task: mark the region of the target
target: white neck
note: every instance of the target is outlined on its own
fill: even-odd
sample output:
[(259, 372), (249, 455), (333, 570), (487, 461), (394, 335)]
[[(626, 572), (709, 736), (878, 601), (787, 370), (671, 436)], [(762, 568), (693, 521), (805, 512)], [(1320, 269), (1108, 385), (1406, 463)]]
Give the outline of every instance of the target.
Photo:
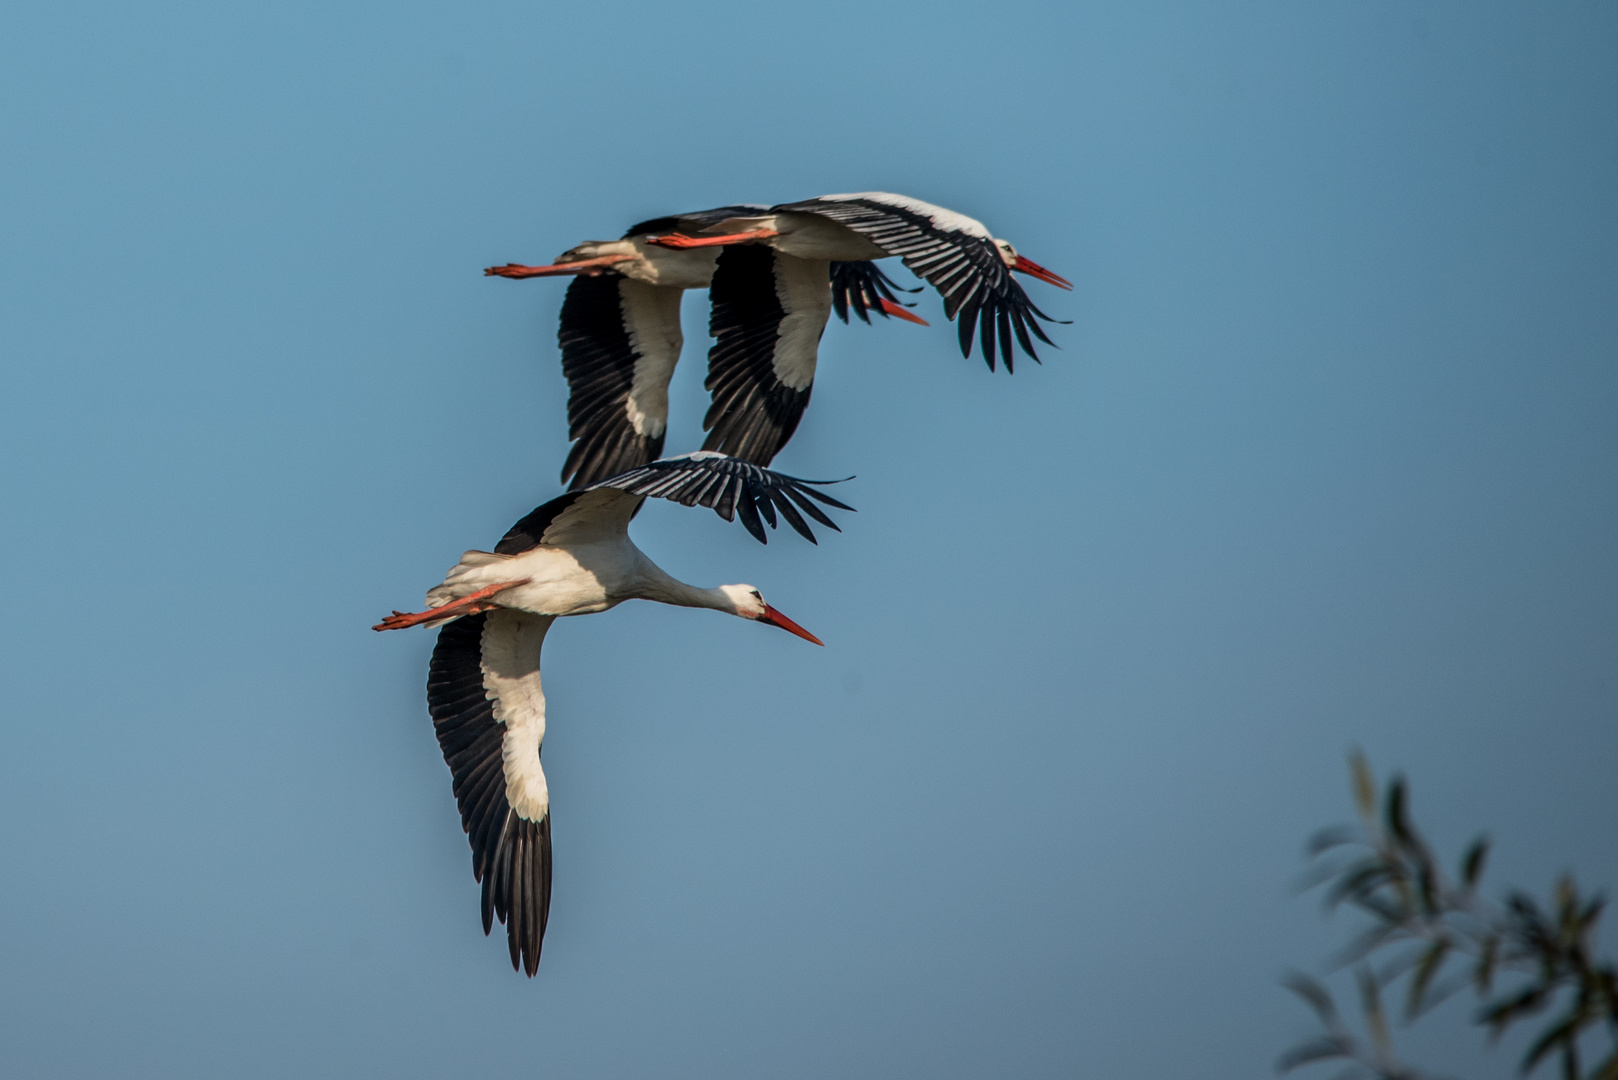
[(679, 581), (648, 560), (642, 570), (639, 594), (641, 598), (672, 605), (696, 608), (707, 608), (731, 614), (737, 614), (735, 602), (719, 588), (702, 588)]

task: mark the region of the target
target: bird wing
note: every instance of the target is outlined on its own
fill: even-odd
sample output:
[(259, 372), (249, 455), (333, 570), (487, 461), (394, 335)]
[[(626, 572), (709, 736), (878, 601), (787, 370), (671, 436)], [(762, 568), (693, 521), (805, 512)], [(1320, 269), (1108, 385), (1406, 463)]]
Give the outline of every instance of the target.
[(789, 476), (720, 453), (700, 451), (653, 461), (581, 490), (571, 491), (537, 508), (513, 525), (491, 553), (467, 552), (461, 564), (471, 566), (502, 556), (515, 556), (539, 546), (572, 546), (615, 541), (627, 532), (627, 525), (647, 497), (665, 498), (685, 505), (712, 508), (727, 522), (739, 515), (748, 531), (761, 542), (768, 542), (762, 523), (777, 527), (777, 510), (798, 533), (815, 543), (815, 537), (799, 511), (835, 531), (841, 531), (812, 500), (847, 511), (853, 508), (813, 488), (842, 481), (812, 481)]
[(568, 288), (561, 313), (558, 337), (564, 372), (569, 385), (569, 437), (574, 442), (561, 473), (576, 490), (658, 457), (662, 453), (668, 417), (668, 387), (683, 344), (680, 323), (681, 289), (639, 282), (610, 271), (594, 276), (576, 276)]
[(799, 534), (815, 543), (814, 536), (798, 510), (837, 532), (839, 528), (812, 500), (847, 511), (853, 508), (814, 488), (839, 481), (814, 481), (788, 476), (721, 453), (699, 451), (649, 463), (598, 484), (589, 494), (611, 489), (636, 498), (663, 497), (687, 506), (702, 506), (713, 509), (727, 522), (739, 514), (746, 529), (762, 543), (768, 543), (760, 517), (773, 529), (777, 526), (776, 510)]
[(638, 236), (677, 232), (692, 236), (706, 228), (732, 218), (755, 216), (769, 213), (769, 208), (762, 204), (735, 204), (709, 210), (697, 211), (659, 217), (638, 223), (625, 232), (623, 239), (628, 239)]
[(506, 926), (511, 963), (531, 977), (537, 972), (551, 898), (552, 860), (548, 791), (539, 756), (545, 729), (544, 699), (540, 678), (540, 655), (544, 637), (554, 619), (504, 608), (455, 620), (441, 628), (429, 669), (428, 700), (437, 738), (453, 778), (453, 790), (472, 851), (474, 878), (481, 883), (482, 926), (488, 935), (496, 918)]
[(1039, 361), (1029, 333), (1054, 346), (1035, 320), (1055, 321), (1037, 308), (1011, 273), (987, 229), (976, 220), (918, 200), (880, 191), (854, 194), (830, 195), (772, 208), (779, 212), (814, 213), (850, 228), (894, 256), (900, 256), (907, 267), (934, 286), (944, 298), (946, 316), (953, 321), (959, 316), (958, 332), (963, 355), (970, 355), (974, 333), (979, 332), (984, 357), (992, 371), (995, 365), (996, 337), (1009, 372), (1013, 367), (1013, 336), (1029, 356)]
[(702, 447), (766, 466), (793, 435), (809, 400), (816, 367), (818, 344), (831, 310), (828, 263), (794, 258), (762, 245), (747, 244), (721, 249), (710, 288), (711, 303), (710, 333), (716, 340), (709, 353), (709, 371), (705, 382), (712, 400), (703, 424), (710, 432)]

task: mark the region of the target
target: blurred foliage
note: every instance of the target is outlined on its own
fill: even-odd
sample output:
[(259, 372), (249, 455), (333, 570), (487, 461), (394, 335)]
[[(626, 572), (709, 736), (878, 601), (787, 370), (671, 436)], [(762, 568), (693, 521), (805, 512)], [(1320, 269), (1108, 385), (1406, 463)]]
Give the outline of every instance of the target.
[[(1600, 895), (1582, 896), (1571, 875), (1558, 881), (1552, 901), (1543, 907), (1527, 894), (1512, 891), (1501, 908), (1482, 900), (1478, 892), (1490, 845), (1479, 837), (1460, 855), (1455, 878), (1448, 876), (1410, 819), (1407, 784), (1395, 775), (1380, 796), (1368, 763), (1357, 752), (1350, 760), (1359, 824), (1326, 829), (1311, 839), (1302, 892), (1322, 887), (1328, 912), (1347, 906), (1368, 916), (1371, 924), (1338, 955), (1334, 969), (1354, 968), (1365, 1035), (1352, 1033), (1325, 984), (1297, 972), (1283, 980), (1318, 1016), (1324, 1031), (1287, 1051), (1276, 1064), (1279, 1072), (1334, 1060), (1348, 1064), (1341, 1077), (1425, 1080), (1429, 1075), (1401, 1061), (1394, 1050), (1386, 1001), (1399, 999), (1406, 1024), (1457, 993), (1470, 989), (1481, 1003), (1475, 1019), (1496, 1040), (1515, 1023), (1550, 1013), (1519, 1064), (1525, 1076), (1547, 1061), (1558, 1060), (1564, 1080), (1618, 1080), (1618, 970), (1594, 958), (1595, 934), (1606, 902)], [(1583, 1072), (1585, 1052), (1600, 1062)]]

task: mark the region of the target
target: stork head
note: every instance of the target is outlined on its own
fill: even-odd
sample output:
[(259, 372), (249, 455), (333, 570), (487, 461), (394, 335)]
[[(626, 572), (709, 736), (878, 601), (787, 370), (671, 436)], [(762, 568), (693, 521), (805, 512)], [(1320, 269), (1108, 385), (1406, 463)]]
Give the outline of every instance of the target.
[(737, 584), (720, 586), (718, 591), (729, 601), (733, 613), (741, 617), (774, 625), (817, 645), (824, 645), (820, 640), (780, 612), (765, 602), (759, 590), (749, 585)]
[(1018, 254), (1011, 243), (995, 238), (993, 242), (1005, 264), (1012, 270), (1032, 276), (1061, 288), (1071, 290), (1072, 286), (1067, 280), (1027, 258)]

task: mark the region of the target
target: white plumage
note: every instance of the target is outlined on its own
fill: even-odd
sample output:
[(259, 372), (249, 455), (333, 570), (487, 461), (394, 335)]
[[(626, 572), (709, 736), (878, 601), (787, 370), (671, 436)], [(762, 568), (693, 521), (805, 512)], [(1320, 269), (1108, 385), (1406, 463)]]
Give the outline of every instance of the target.
[(469, 550), (427, 595), (428, 607), (419, 613), (394, 612), (374, 629), (442, 626), (428, 677), (429, 707), (473, 854), (474, 877), (482, 884), (482, 919), (487, 934), (496, 919), (506, 925), (511, 961), (530, 976), (537, 971), (551, 896), (550, 799), (540, 755), (547, 723), (540, 667), (543, 640), (557, 618), (601, 612), (632, 598), (709, 609), (775, 625), (817, 644), (821, 642), (771, 606), (749, 584), (703, 588), (682, 583), (654, 564), (628, 537), (628, 523), (647, 496), (713, 508), (728, 521), (737, 517), (760, 540), (780, 517), (811, 541), (815, 540), (804, 516), (836, 529), (817, 502), (848, 509), (814, 487), (822, 482), (797, 480), (712, 452), (655, 461), (584, 491), (571, 492), (540, 507), (515, 524), (492, 552)]

